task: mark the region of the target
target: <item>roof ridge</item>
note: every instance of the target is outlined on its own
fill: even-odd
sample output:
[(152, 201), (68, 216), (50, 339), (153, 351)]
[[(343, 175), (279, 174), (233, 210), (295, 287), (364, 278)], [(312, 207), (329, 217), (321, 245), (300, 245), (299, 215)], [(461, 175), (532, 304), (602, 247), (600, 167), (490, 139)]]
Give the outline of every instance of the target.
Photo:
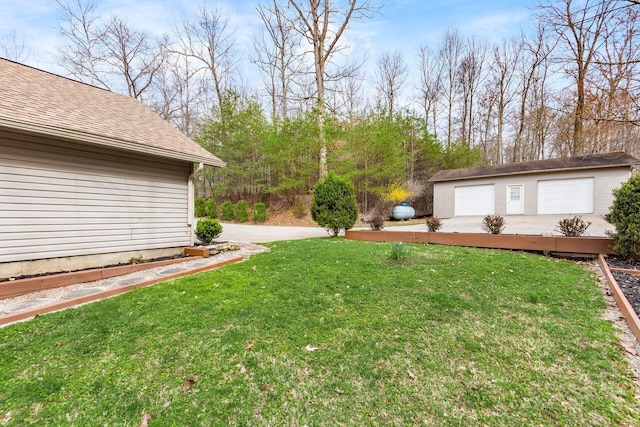
[(99, 89), (116, 95), (127, 96), (114, 92), (107, 88), (101, 87), (66, 76), (50, 71), (43, 69), (27, 64), (22, 63), (6, 58), (0, 56), (0, 60), (3, 60), (14, 64), (20, 66), (32, 69), (33, 70), (41, 72), (60, 78), (68, 80), (72, 82), (88, 86), (97, 89)]

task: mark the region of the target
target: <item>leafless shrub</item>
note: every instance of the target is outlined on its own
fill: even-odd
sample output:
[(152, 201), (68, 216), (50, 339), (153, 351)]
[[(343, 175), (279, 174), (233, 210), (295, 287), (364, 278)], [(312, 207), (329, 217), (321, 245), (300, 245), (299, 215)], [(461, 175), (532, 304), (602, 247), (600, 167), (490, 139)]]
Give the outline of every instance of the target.
[(500, 234), (504, 229), (506, 225), (505, 219), (498, 214), (491, 214), (483, 217), (483, 222), (482, 229), (491, 234)]
[(577, 215), (572, 217), (560, 220), (554, 230), (559, 232), (565, 236), (570, 237), (578, 237), (584, 235), (586, 231), (591, 224), (591, 222), (585, 222), (581, 216)]

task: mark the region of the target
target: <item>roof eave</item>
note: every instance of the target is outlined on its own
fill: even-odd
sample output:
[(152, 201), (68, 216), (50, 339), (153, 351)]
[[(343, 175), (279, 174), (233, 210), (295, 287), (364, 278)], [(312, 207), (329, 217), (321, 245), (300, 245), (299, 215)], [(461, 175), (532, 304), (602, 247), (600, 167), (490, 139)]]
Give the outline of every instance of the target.
[(2, 128), (28, 134), (41, 135), (75, 141), (129, 151), (161, 157), (203, 164), (218, 167), (225, 167), (226, 163), (212, 155), (212, 158), (174, 151), (113, 138), (61, 128), (0, 117), (0, 128)]
[(532, 170), (497, 173), (482, 175), (477, 175), (457, 177), (450, 177), (439, 179), (430, 179), (427, 181), (436, 182), (441, 182), (488, 178), (497, 177), (529, 174), (562, 172), (580, 170), (625, 167), (630, 167), (638, 163), (622, 163), (618, 164), (600, 165), (595, 165), (580, 167), (557, 168), (549, 169), (536, 169)]

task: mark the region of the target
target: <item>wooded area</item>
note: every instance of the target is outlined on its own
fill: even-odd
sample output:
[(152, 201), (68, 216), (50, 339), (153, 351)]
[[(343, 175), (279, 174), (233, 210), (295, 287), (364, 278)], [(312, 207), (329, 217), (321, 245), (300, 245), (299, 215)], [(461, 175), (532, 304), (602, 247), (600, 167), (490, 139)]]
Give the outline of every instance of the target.
[[(532, 9), (530, 27), (519, 36), (495, 42), (461, 35), (456, 29), (443, 33), (438, 44), (429, 45), (416, 39), (415, 55), (404, 57), (399, 50), (361, 61), (348, 53), (344, 38), (351, 24), (384, 12), (384, 7), (371, 0), (261, 0), (255, 10), (263, 26), (255, 33), (253, 52), (242, 52), (227, 18), (213, 5), (202, 6), (194, 16), (180, 21), (163, 38), (155, 38), (119, 18), (103, 18), (94, 3), (81, 0), (57, 1), (63, 17), (59, 27), (66, 44), (59, 50), (59, 62), (70, 77), (137, 98), (229, 164), (227, 168), (205, 170), (197, 193), (222, 199), (288, 200), (308, 194), (319, 178), (332, 169), (353, 179), (361, 211), (366, 212), (392, 183), (424, 183), (437, 169), (523, 161), (617, 151), (640, 156), (640, 106), (638, 20), (640, 5), (634, 0), (560, 0), (545, 2)], [(24, 53), (15, 37), (0, 42), (0, 54), (19, 61)], [(246, 83), (240, 64), (244, 55), (264, 79), (259, 86)]]

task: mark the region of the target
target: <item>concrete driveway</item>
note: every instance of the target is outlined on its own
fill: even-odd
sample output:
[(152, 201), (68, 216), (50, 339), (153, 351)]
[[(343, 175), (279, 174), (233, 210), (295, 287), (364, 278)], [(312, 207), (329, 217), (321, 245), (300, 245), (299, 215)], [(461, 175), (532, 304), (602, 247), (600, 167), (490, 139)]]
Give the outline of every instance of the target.
[(222, 234), (215, 241), (223, 241), (247, 243), (257, 243), (311, 238), (320, 237), (328, 237), (328, 234), (324, 228), (318, 227), (280, 226), (245, 224), (221, 223), (223, 230)]
[[(522, 234), (541, 235), (545, 234), (560, 235), (562, 234), (554, 230), (560, 220), (571, 217), (571, 215), (542, 215), (538, 216), (504, 216), (506, 226), (503, 232), (505, 234)], [(440, 231), (445, 232), (453, 232), (486, 233), (482, 229), (483, 216), (466, 216), (462, 217), (456, 217), (442, 220), (444, 224)], [(602, 217), (594, 215), (581, 215), (582, 219), (586, 222), (592, 222), (585, 234), (593, 237), (600, 236), (607, 236), (606, 231), (609, 230), (614, 231), (615, 227), (604, 220)], [(414, 231), (426, 231), (426, 225), (422, 224), (419, 225), (395, 226), (393, 222), (389, 222), (385, 229), (392, 230), (400, 230), (404, 229)]]
[[(327, 237), (328, 233), (322, 227), (278, 226), (244, 224), (222, 223), (223, 232), (217, 241), (223, 241), (247, 243), (255, 243), (323, 237)], [(508, 234), (526, 234), (541, 235), (545, 234), (560, 235), (554, 229), (560, 220), (569, 217), (569, 215), (543, 215), (541, 216), (505, 216), (506, 227), (503, 233)], [(485, 233), (482, 229), (482, 216), (472, 216), (470, 217), (457, 217), (443, 220), (444, 224), (440, 231), (447, 232), (458, 232)], [(587, 230), (587, 236), (606, 236), (606, 230), (615, 230), (613, 226), (600, 217), (593, 215), (583, 215), (582, 219), (592, 223)], [(385, 228), (386, 230), (427, 231), (425, 223), (413, 225), (404, 225), (400, 222), (388, 221)]]

